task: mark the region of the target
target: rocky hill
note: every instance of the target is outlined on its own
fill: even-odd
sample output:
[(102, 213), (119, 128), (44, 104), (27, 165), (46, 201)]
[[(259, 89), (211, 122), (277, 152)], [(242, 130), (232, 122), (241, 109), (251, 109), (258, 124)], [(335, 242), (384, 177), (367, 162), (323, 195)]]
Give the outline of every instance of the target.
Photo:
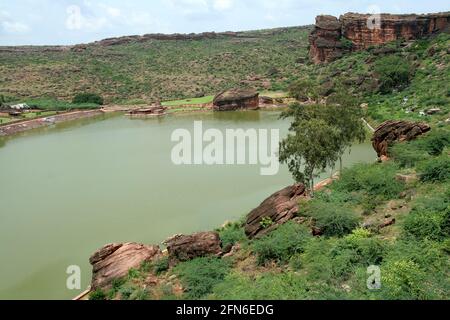
[(441, 13), (422, 15), (401, 15), (381, 14), (379, 20), (370, 15), (364, 14), (348, 13), (338, 18), (327, 15), (317, 16), (315, 28), (310, 37), (310, 57), (315, 63), (330, 62), (340, 57), (346, 52), (353, 51), (357, 51), (399, 40), (415, 40), (442, 32), (448, 31), (450, 27), (450, 12)]
[(307, 61), (308, 35), (311, 31), (311, 27), (295, 27), (259, 31), (168, 35), (154, 34), (107, 39), (92, 43), (73, 46), (41, 46), (0, 47), (0, 93), (12, 100), (47, 97), (69, 100), (78, 93), (87, 91), (101, 94), (107, 103), (114, 102), (120, 103), (138, 99), (143, 101), (166, 100), (197, 97), (214, 94), (235, 87), (252, 87), (262, 90), (285, 88), (291, 77), (300, 72), (299, 66)]

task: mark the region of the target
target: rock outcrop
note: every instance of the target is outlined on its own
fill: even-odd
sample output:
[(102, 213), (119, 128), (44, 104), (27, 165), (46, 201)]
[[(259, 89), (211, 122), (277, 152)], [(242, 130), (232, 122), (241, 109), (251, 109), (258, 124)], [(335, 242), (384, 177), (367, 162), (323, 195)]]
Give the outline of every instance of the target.
[[(302, 197), (306, 197), (306, 190), (304, 185), (300, 184), (295, 184), (275, 193), (268, 198), (258, 207), (249, 213), (245, 225), (245, 232), (248, 238), (253, 238), (261, 236), (270, 232), (279, 226), (294, 218), (298, 210), (298, 202)], [(271, 226), (264, 226), (264, 221), (271, 221)]]
[(388, 157), (388, 148), (390, 144), (397, 141), (399, 142), (408, 141), (412, 140), (425, 133), (431, 130), (431, 128), (428, 124), (415, 122), (403, 121), (386, 121), (377, 128), (372, 139), (372, 144), (379, 158)]
[(347, 13), (338, 19), (332, 16), (318, 16), (316, 19), (316, 25), (314, 30), (310, 36), (310, 58), (315, 63), (319, 63), (328, 62), (340, 57), (344, 52), (363, 50), (375, 46), (402, 39), (406, 41), (418, 39), (441, 32), (448, 31), (450, 24), (450, 12), (422, 15), (400, 15), (382, 14), (374, 19), (375, 16), (366, 14)]
[(241, 109), (254, 110), (259, 109), (259, 94), (256, 90), (250, 89), (234, 89), (226, 91), (220, 93), (214, 98), (213, 105), (213, 109), (216, 111), (232, 111)]
[(119, 279), (126, 276), (131, 268), (139, 268), (143, 262), (150, 261), (161, 256), (161, 249), (157, 246), (147, 246), (142, 244), (132, 243), (117, 243), (115, 244), (109, 244), (98, 250), (90, 257), (89, 261), (93, 268), (93, 273), (91, 285), (91, 289), (104, 288), (110, 286), (114, 279)]
[(213, 256), (218, 256), (222, 253), (221, 242), (218, 232), (202, 232), (191, 235), (177, 235), (165, 241), (169, 255), (170, 264), (174, 265), (179, 262), (191, 260), (198, 257)]

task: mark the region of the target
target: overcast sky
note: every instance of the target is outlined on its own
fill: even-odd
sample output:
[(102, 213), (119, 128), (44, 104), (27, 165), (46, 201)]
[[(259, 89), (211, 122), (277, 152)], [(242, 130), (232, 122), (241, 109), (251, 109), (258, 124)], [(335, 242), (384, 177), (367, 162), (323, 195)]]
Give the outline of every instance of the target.
[(125, 0), (0, 0), (0, 45), (51, 44), (65, 45), (89, 42), (109, 37), (150, 33), (183, 33), (213, 31), (235, 31), (312, 24), (316, 15), (321, 14), (339, 15), (346, 12), (374, 12), (379, 11), (389, 13), (420, 13), (450, 11), (449, 0), (418, 1), (412, 0), (383, 0), (363, 1), (349, 0)]

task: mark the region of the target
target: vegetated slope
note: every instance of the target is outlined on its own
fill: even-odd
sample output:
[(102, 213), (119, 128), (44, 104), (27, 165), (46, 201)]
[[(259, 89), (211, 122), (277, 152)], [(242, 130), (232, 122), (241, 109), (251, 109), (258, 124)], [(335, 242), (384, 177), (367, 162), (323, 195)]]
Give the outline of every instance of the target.
[(247, 32), (243, 32), (236, 36), (219, 35), (215, 38), (204, 38), (196, 40), (157, 40), (153, 39), (107, 46), (100, 43), (86, 45), (84, 50), (75, 50), (71, 48), (28, 47), (20, 48), (8, 47), (0, 48), (0, 93), (10, 98), (26, 98), (53, 97), (69, 100), (78, 92), (92, 92), (100, 94), (106, 98), (106, 102), (135, 99), (160, 100), (187, 98), (217, 93), (222, 90), (233, 87), (250, 86), (260, 89), (276, 89), (285, 86), (291, 75), (299, 72), (299, 63), (306, 60), (308, 44), (307, 38), (311, 28), (307, 27), (299, 27)]
[[(370, 48), (366, 51), (349, 54), (338, 60), (328, 64), (312, 66), (303, 66), (306, 72), (296, 80), (301, 81), (313, 81), (319, 85), (319, 93), (324, 96), (332, 95), (336, 90), (343, 90), (359, 97), (362, 103), (368, 103), (368, 115), (376, 124), (389, 119), (432, 120), (441, 121), (449, 118), (450, 106), (450, 36), (447, 32), (436, 36), (412, 42), (395, 42), (383, 46)], [(425, 113), (431, 109), (441, 109), (431, 117), (425, 117), (421, 112)]]

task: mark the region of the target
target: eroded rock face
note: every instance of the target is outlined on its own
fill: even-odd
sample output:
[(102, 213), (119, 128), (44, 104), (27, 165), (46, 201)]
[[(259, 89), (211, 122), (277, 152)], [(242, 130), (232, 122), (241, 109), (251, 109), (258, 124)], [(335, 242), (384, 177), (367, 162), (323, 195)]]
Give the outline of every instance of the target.
[(316, 17), (316, 26), (309, 38), (310, 44), (310, 58), (314, 63), (329, 62), (342, 56), (343, 52), (343, 46), (341, 40), (342, 35), (341, 30), (342, 27), (340, 21), (335, 17), (327, 15), (323, 15)]
[(89, 261), (93, 268), (93, 273), (91, 285), (92, 290), (108, 287), (114, 279), (119, 279), (126, 276), (131, 268), (139, 269), (143, 262), (155, 259), (162, 254), (160, 248), (157, 246), (151, 246), (135, 243), (116, 243), (114, 244), (109, 244), (98, 250), (92, 255)]
[[(245, 233), (249, 238), (253, 238), (261, 236), (270, 232), (279, 226), (294, 218), (296, 213), (298, 212), (298, 202), (301, 197), (306, 197), (306, 190), (304, 185), (300, 184), (295, 184), (275, 193), (268, 198), (258, 207), (248, 214), (245, 226)], [(265, 219), (270, 219), (272, 223), (271, 227), (265, 228), (261, 224)]]
[(390, 144), (397, 141), (399, 142), (408, 141), (412, 140), (425, 133), (431, 130), (431, 128), (428, 124), (415, 122), (403, 121), (386, 121), (377, 128), (372, 139), (372, 144), (379, 158), (388, 157), (388, 148)]
[(255, 110), (259, 108), (259, 95), (257, 91), (252, 89), (234, 89), (225, 91), (217, 95), (214, 99), (213, 103), (213, 107), (215, 111), (232, 111), (242, 109)]
[(191, 235), (177, 235), (165, 241), (169, 254), (170, 264), (173, 265), (179, 262), (191, 260), (199, 257), (212, 256), (216, 256), (220, 255), (222, 251), (220, 238), (218, 232), (202, 232)]
[(448, 30), (450, 25), (450, 12), (424, 15), (398, 15), (384, 14), (380, 15), (380, 20), (373, 20), (373, 16), (365, 14), (348, 13), (340, 17), (339, 20), (335, 17), (329, 16), (318, 16), (316, 19), (316, 26), (310, 37), (310, 58), (315, 63), (320, 63), (332, 61), (341, 56), (345, 51), (356, 51), (402, 39), (407, 41), (419, 39), (423, 37)]

